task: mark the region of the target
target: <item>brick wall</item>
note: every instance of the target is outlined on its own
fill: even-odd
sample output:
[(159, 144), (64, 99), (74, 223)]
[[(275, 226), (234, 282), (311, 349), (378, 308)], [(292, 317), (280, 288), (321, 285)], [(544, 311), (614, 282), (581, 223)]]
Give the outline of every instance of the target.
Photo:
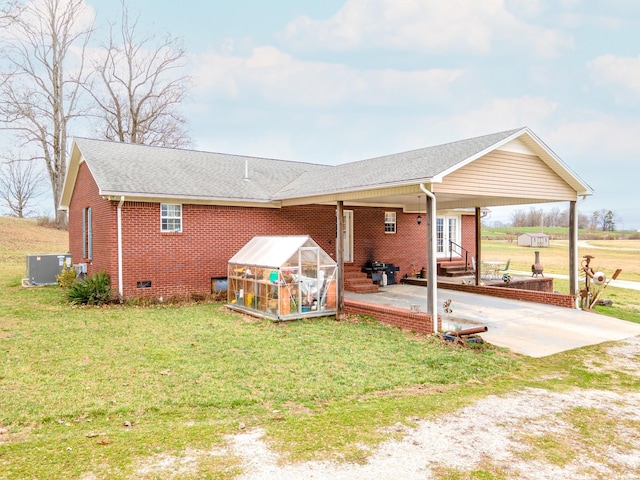
[[(211, 292), (211, 278), (227, 277), (227, 261), (255, 235), (310, 235), (331, 257), (336, 258), (335, 246), (336, 232), (335, 205), (314, 205), (276, 208), (263, 208), (182, 204), (182, 232), (160, 233), (160, 207), (158, 203), (126, 202), (122, 206), (123, 284), (125, 297), (140, 296), (165, 297), (194, 294), (204, 295)], [(115, 291), (117, 287), (117, 202), (104, 199), (99, 195), (98, 188), (85, 164), (81, 164), (69, 211), (69, 247), (74, 263), (87, 262), (89, 275), (103, 269), (110, 274)], [(398, 278), (409, 272), (412, 264), (420, 268), (426, 264), (426, 224), (417, 225), (416, 214), (403, 214), (401, 209), (347, 207), (354, 212), (354, 264), (363, 266), (367, 261), (376, 260), (394, 264), (400, 267)], [(91, 206), (93, 214), (93, 260), (82, 258), (82, 210)], [(462, 216), (464, 248), (474, 249), (475, 233), (463, 230), (474, 226), (473, 216)], [(384, 234), (384, 211), (396, 211), (397, 233)], [(151, 288), (143, 288), (138, 286), (139, 282), (150, 282)]]
[[(73, 264), (82, 263), (87, 263), (88, 273), (93, 274), (103, 269), (112, 275), (112, 281), (115, 282), (117, 269), (117, 250), (116, 211), (115, 205), (111, 202), (102, 198), (99, 194), (98, 188), (85, 163), (80, 166), (69, 208), (69, 251), (72, 255)], [(82, 218), (83, 210), (89, 206), (92, 210), (93, 249), (93, 259), (83, 257), (83, 247)]]
[(553, 305), (568, 308), (576, 308), (575, 296), (570, 295), (553, 293), (492, 286), (481, 286), (457, 284), (440, 282), (438, 288), (492, 296), (497, 297)]
[[(397, 280), (410, 273), (412, 264), (419, 269), (426, 267), (426, 222), (423, 215), (423, 222), (419, 226), (416, 220), (417, 214), (403, 214), (401, 209), (369, 209), (362, 207), (345, 207), (345, 210), (354, 210), (354, 263), (359, 266), (371, 261), (377, 261), (394, 264), (400, 267)], [(462, 247), (466, 249), (473, 255), (475, 251), (475, 215), (461, 215), (461, 235)], [(384, 216), (386, 211), (396, 211), (397, 225), (395, 234), (384, 234)]]
[[(211, 278), (227, 277), (227, 261), (253, 237), (259, 235), (309, 235), (330, 255), (335, 259), (335, 208), (331, 206), (307, 206), (276, 209), (224, 206), (194, 205), (184, 204), (182, 214), (182, 231), (178, 233), (160, 233), (160, 209), (158, 203), (125, 202), (122, 215), (123, 237), (123, 279), (125, 296), (138, 296), (142, 295), (165, 296), (211, 293)], [(150, 282), (151, 288), (137, 288), (138, 282)]]
[[(386, 306), (345, 299), (345, 313), (350, 314), (370, 316), (382, 323), (421, 333), (428, 334), (433, 333), (433, 320), (431, 316), (425, 313), (412, 313), (408, 310), (395, 307)], [(442, 321), (439, 315), (438, 322), (438, 331), (442, 326)]]
[(468, 266), (472, 267), (472, 262), (471, 257), (475, 257), (476, 245), (476, 236), (475, 231), (476, 227), (475, 220), (475, 215), (462, 215), (461, 220), (461, 246), (469, 252)]

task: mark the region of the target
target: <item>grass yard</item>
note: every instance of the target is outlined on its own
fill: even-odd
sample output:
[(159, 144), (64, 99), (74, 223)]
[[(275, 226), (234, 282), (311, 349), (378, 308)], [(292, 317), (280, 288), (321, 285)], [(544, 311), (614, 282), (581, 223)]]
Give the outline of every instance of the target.
[[(214, 303), (152, 306), (118, 305), (103, 307), (72, 307), (66, 304), (60, 287), (21, 288), (25, 253), (66, 252), (67, 233), (42, 228), (26, 221), (0, 218), (0, 479), (45, 478), (49, 479), (130, 478), (232, 478), (243, 471), (238, 458), (223, 451), (227, 435), (258, 427), (266, 431), (270, 445), (292, 463), (312, 459), (339, 459), (361, 463), (369, 454), (369, 448), (399, 434), (386, 427), (451, 412), (478, 399), (534, 386), (560, 392), (575, 387), (638, 392), (640, 378), (622, 373), (603, 373), (590, 370), (584, 359), (598, 358), (604, 347), (596, 346), (541, 359), (528, 359), (488, 346), (459, 350), (430, 337), (414, 335), (358, 317), (341, 323), (328, 318), (280, 324), (244, 317)], [(167, 455), (186, 461), (198, 452), (196, 465), (186, 471), (144, 468)], [(501, 469), (492, 465), (490, 472), (461, 474), (460, 478), (505, 478)]]

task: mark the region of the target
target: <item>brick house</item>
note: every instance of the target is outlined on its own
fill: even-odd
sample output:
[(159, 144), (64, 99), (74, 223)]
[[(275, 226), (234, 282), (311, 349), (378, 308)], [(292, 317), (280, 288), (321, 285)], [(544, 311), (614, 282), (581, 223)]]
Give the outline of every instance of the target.
[[(255, 235), (310, 235), (320, 247), (344, 265), (364, 266), (370, 260), (397, 264), (400, 276), (425, 266), (434, 281), (437, 261), (461, 256), (464, 250), (480, 260), (480, 208), (493, 206), (566, 201), (574, 213), (577, 197), (592, 194), (592, 189), (577, 176), (527, 127), (431, 147), (334, 166), (233, 155), (136, 145), (79, 138), (73, 142), (61, 204), (69, 215), (69, 248), (74, 264), (85, 263), (89, 274), (102, 270), (108, 272), (120, 297), (210, 294), (213, 281), (226, 275), (227, 261)], [(577, 289), (577, 252), (569, 252), (576, 260), (575, 276)], [(435, 280), (432, 293), (435, 302)]]

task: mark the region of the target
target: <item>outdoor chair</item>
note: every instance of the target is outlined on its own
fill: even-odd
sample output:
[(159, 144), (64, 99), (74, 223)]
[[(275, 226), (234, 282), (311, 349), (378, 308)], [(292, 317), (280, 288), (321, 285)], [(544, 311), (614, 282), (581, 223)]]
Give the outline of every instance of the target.
[(509, 271), (510, 263), (511, 259), (508, 259), (504, 268), (505, 269), (498, 268), (497, 271), (498, 277), (502, 274), (507, 273), (508, 269)]

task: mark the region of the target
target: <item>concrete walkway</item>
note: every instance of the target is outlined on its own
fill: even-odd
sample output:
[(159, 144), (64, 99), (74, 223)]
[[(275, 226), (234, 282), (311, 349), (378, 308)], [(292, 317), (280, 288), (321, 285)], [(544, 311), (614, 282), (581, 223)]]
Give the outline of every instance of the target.
[[(483, 339), (492, 344), (510, 349), (515, 352), (533, 357), (541, 357), (589, 345), (597, 344), (608, 341), (617, 341), (640, 335), (640, 324), (625, 321), (589, 312), (528, 302), (497, 298), (488, 296), (442, 289), (438, 289), (438, 310), (443, 319), (443, 329), (452, 331), (458, 326), (463, 329), (485, 324), (489, 330), (481, 335)], [(364, 294), (345, 292), (345, 298), (409, 309), (412, 304), (420, 305), (421, 311), (426, 311), (427, 289), (421, 286), (399, 284), (382, 287), (378, 293)], [(452, 313), (446, 315), (443, 310), (443, 304), (448, 299), (452, 300), (451, 305)]]

